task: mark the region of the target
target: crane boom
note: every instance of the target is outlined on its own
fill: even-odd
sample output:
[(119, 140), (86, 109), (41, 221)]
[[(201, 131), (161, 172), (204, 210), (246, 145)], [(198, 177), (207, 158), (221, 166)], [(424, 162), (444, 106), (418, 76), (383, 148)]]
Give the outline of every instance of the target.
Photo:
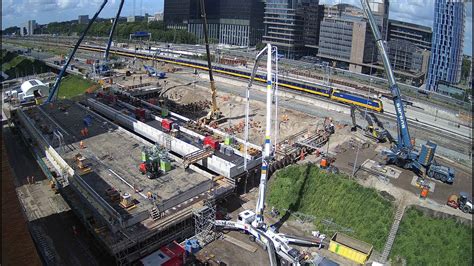
[(211, 101), (212, 103), (211, 110), (207, 116), (207, 119), (217, 119), (219, 116), (219, 110), (217, 106), (217, 101), (216, 97), (217, 97), (215, 82), (213, 76), (211, 60), (208, 36), (207, 19), (204, 0), (200, 0), (201, 12), (201, 14), (203, 18), (203, 27), (205, 42), (206, 51), (208, 67), (211, 91)]
[(398, 132), (398, 141), (390, 150), (382, 151), (387, 157), (387, 163), (393, 163), (404, 168), (410, 168), (423, 177), (426, 175), (447, 183), (453, 183), (455, 177), (455, 173), (454, 169), (436, 163), (434, 156), (437, 145), (430, 141), (421, 146), (421, 152), (416, 151), (414, 146), (411, 141), (406, 117), (399, 87), (398, 88), (384, 44), (367, 0), (361, 0), (363, 10), (368, 20), (374, 36), (377, 47), (382, 57), (382, 59), (392, 95), (397, 118)]
[(113, 23), (109, 36), (106, 49), (104, 55), (104, 60), (107, 62), (112, 41), (114, 32), (115, 32), (116, 26), (118, 22), (122, 8), (123, 8), (124, 2), (126, 0), (121, 0), (119, 7), (114, 20)]
[(264, 146), (263, 154), (262, 158), (261, 175), (259, 187), (258, 197), (256, 207), (256, 217), (255, 221), (257, 229), (265, 223), (263, 218), (265, 199), (267, 179), (267, 175), (271, 158), (271, 133), (272, 123), (271, 125), (273, 92), (272, 83), (272, 52), (271, 45), (267, 44), (267, 81), (266, 104), (266, 124)]
[(397, 117), (397, 121), (399, 126), (398, 131), (398, 139), (397, 146), (401, 149), (411, 150), (413, 149), (409, 132), (408, 125), (404, 109), (400, 91), (393, 72), (380, 32), (374, 18), (367, 0), (361, 0), (361, 4), (365, 15), (367, 18), (373, 33), (375, 39), (376, 45), (381, 55), (385, 71), (389, 84), (391, 92), (393, 96), (393, 100)]
[(56, 97), (56, 95), (60, 85), (62, 77), (63, 77), (69, 65), (77, 50), (84, 38), (90, 28), (92, 24), (98, 16), (108, 1), (109, 0), (104, 0), (103, 2), (97, 11), (89, 22), (86, 28), (79, 39), (76, 43), (67, 60), (65, 64), (58, 75), (53, 86), (45, 103), (48, 103), (53, 101)]

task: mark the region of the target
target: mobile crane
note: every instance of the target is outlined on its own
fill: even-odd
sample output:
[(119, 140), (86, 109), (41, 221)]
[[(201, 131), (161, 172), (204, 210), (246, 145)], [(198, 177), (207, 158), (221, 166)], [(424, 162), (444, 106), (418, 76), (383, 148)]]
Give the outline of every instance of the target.
[(315, 239), (302, 238), (279, 233), (275, 227), (265, 225), (264, 219), (265, 199), (268, 174), (269, 167), (272, 160), (272, 145), (271, 141), (273, 86), (273, 79), (277, 77), (272, 75), (272, 55), (277, 61), (277, 49), (272, 49), (272, 45), (268, 44), (265, 48), (257, 54), (255, 63), (249, 83), (250, 88), (258, 67), (258, 61), (266, 51), (267, 53), (267, 75), (266, 110), (266, 122), (264, 148), (262, 159), (261, 174), (257, 201), (255, 211), (249, 210), (245, 210), (238, 215), (237, 221), (215, 220), (215, 227), (245, 231), (244, 232), (250, 234), (255, 241), (264, 246), (269, 254), (271, 266), (279, 264), (275, 255), (293, 265), (301, 265), (305, 257), (296, 249), (288, 244), (313, 245), (320, 245), (323, 238), (313, 238)]
[(86, 28), (79, 39), (76, 43), (67, 60), (57, 77), (53, 86), (45, 103), (49, 103), (53, 101), (57, 98), (57, 94), (62, 78), (64, 75), (78, 48), (86, 35), (92, 24), (96, 19), (106, 4), (107, 4), (108, 0), (104, 0), (103, 2), (97, 11), (89, 22)]
[(119, 20), (121, 11), (123, 7), (124, 3), (125, 0), (121, 0), (118, 10), (114, 19), (112, 27), (110, 31), (108, 40), (105, 52), (104, 53), (103, 63), (96, 66), (95, 67), (96, 72), (101, 75), (105, 76), (109, 76), (111, 73), (111, 69), (109, 65), (109, 55), (111, 44), (113, 39), (113, 35), (115, 31), (118, 21)]
[(376, 45), (382, 57), (384, 67), (393, 97), (393, 101), (396, 113), (398, 129), (398, 133), (397, 140), (389, 150), (385, 150), (381, 153), (386, 156), (387, 163), (396, 165), (406, 169), (411, 169), (419, 175), (423, 176), (426, 174), (430, 177), (440, 180), (447, 183), (453, 183), (455, 176), (454, 169), (437, 164), (434, 158), (434, 156), (437, 145), (430, 141), (423, 145), (420, 152), (416, 151), (411, 141), (406, 117), (399, 87), (396, 82), (386, 50), (381, 35), (370, 8), (367, 0), (361, 0), (362, 8), (371, 28), (375, 39)]
[(203, 21), (203, 27), (205, 42), (206, 51), (208, 67), (208, 71), (209, 75), (211, 92), (211, 110), (203, 120), (216, 120), (220, 118), (221, 114), (217, 105), (217, 95), (216, 91), (217, 91), (215, 83), (213, 76), (211, 61), (211, 56), (209, 46), (208, 32), (207, 23), (207, 18), (205, 8), (205, 4), (204, 0), (200, 0), (201, 14)]

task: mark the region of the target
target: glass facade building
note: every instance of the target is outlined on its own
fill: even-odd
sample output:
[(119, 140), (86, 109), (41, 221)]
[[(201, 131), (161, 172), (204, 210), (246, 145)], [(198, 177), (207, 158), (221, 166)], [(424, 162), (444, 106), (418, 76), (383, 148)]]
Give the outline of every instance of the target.
[[(243, 46), (253, 46), (260, 42), (264, 33), (263, 16), (264, 18), (264, 0), (243, 0), (239, 1), (229, 0), (205, 0), (209, 37), (211, 42), (217, 42), (221, 44)], [(164, 22), (168, 28), (174, 28), (185, 29), (189, 32), (195, 34), (198, 39), (202, 41), (204, 37), (203, 28), (203, 21), (201, 17), (201, 10), (199, 0), (164, 0)]]
[(463, 0), (435, 0), (435, 4), (433, 30), (431, 54), (427, 76), (426, 90), (437, 91), (437, 85), (438, 81), (444, 81), (450, 83), (458, 83), (460, 80), (462, 60), (464, 35), (465, 9)]
[(265, 33), (263, 39), (265, 43), (269, 43), (278, 47), (279, 53), (284, 55), (288, 58), (297, 58), (303, 54), (304, 45), (303, 38), (303, 17), (301, 13), (298, 9), (298, 0), (267, 0), (265, 6), (265, 17), (264, 15)]

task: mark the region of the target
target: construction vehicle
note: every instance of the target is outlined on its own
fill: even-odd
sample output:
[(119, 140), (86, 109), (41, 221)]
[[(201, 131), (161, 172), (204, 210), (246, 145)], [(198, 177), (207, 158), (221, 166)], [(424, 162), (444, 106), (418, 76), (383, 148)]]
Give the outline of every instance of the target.
[[(215, 227), (238, 230), (250, 234), (252, 239), (266, 248), (270, 259), (270, 265), (278, 265), (276, 254), (281, 259), (293, 265), (302, 265), (305, 256), (299, 251), (289, 244), (299, 244), (313, 246), (319, 246), (322, 240), (317, 238), (308, 239), (291, 236), (285, 234), (279, 233), (277, 227), (273, 226), (267, 226), (264, 220), (265, 198), (266, 193), (267, 179), (269, 175), (269, 167), (272, 160), (272, 151), (273, 149), (271, 141), (272, 130), (272, 106), (275, 102), (273, 98), (274, 78), (275, 80), (277, 75), (272, 75), (272, 62), (275, 61), (278, 53), (276, 47), (273, 48), (269, 43), (265, 48), (257, 54), (255, 63), (247, 92), (247, 97), (249, 97), (249, 90), (253, 81), (258, 65), (258, 61), (265, 52), (267, 53), (267, 67), (266, 122), (264, 148), (263, 150), (260, 182), (258, 192), (258, 196), (255, 211), (249, 210), (245, 210), (239, 214), (236, 221), (220, 220), (215, 220)], [(248, 115), (248, 108), (246, 111)]]
[(458, 209), (459, 209), (465, 213), (474, 213), (473, 209), (472, 198), (469, 197), (468, 193), (464, 192), (460, 192), (459, 195), (453, 194), (449, 196), (447, 203), (447, 205), (453, 208)]
[[(379, 143), (389, 142), (393, 144), (394, 140), (390, 133), (384, 128), (382, 123), (378, 119), (373, 112), (362, 111), (362, 110), (353, 105), (351, 108), (351, 112), (352, 124), (351, 131), (357, 131), (357, 128), (361, 128), (356, 122), (356, 111), (358, 111), (361, 116), (365, 118), (368, 124), (367, 127), (363, 128), (364, 134), (365, 136), (370, 138)], [(375, 123), (377, 125), (374, 125), (374, 121)]]
[(152, 77), (156, 77), (160, 79), (164, 79), (166, 77), (166, 73), (164, 72), (159, 72), (154, 68), (152, 66), (148, 66), (144, 65), (144, 68), (148, 75), (148, 76)]
[(381, 35), (367, 0), (361, 0), (363, 11), (368, 20), (374, 36), (377, 47), (382, 58), (384, 67), (393, 97), (392, 99), (395, 107), (398, 129), (398, 137), (390, 149), (381, 152), (386, 158), (386, 163), (393, 164), (406, 169), (410, 169), (420, 176), (428, 175), (426, 176), (437, 179), (447, 183), (453, 183), (455, 176), (454, 170), (448, 167), (437, 164), (433, 158), (436, 150), (436, 144), (430, 141), (421, 146), (421, 151), (418, 152), (415, 148), (410, 137), (407, 120), (405, 115), (404, 106), (399, 87), (398, 87)]
[(335, 157), (328, 154), (324, 154), (321, 159), (320, 162), (320, 169), (326, 170), (327, 172), (336, 174), (339, 173), (339, 169), (335, 166), (334, 167), (334, 163), (336, 159)]
[(119, 6), (119, 7), (113, 22), (112, 27), (109, 33), (109, 36), (106, 48), (104, 54), (103, 60), (101, 63), (100, 61), (95, 63), (94, 66), (95, 73), (96, 73), (102, 76), (111, 76), (112, 74), (112, 70), (110, 66), (109, 56), (110, 48), (112, 43), (113, 37), (118, 21), (119, 20), (121, 11), (123, 7), (124, 3), (125, 0), (121, 0)]
[(161, 173), (160, 164), (160, 154), (161, 152), (157, 146), (156, 145), (150, 148), (148, 147), (143, 147), (141, 157), (142, 163), (140, 163), (139, 167), (139, 171), (140, 171), (142, 175), (146, 175), (149, 179), (153, 179), (159, 177)]
[(211, 109), (207, 116), (202, 119), (208, 121), (215, 120), (219, 119), (222, 115), (217, 105), (217, 95), (216, 91), (217, 91), (215, 83), (213, 76), (211, 61), (211, 57), (209, 45), (208, 34), (208, 30), (207, 19), (204, 0), (200, 0), (201, 14), (203, 21), (203, 28), (205, 40), (206, 53), (207, 57), (208, 69), (210, 83), (211, 93)]

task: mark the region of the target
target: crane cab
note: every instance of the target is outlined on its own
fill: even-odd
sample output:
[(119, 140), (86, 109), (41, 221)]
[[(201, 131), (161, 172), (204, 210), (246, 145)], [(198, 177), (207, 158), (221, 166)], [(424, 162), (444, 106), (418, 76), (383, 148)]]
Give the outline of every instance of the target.
[(239, 213), (238, 217), (238, 221), (246, 224), (250, 224), (255, 220), (255, 216), (256, 216), (254, 212), (249, 210), (242, 211), (244, 212)]

